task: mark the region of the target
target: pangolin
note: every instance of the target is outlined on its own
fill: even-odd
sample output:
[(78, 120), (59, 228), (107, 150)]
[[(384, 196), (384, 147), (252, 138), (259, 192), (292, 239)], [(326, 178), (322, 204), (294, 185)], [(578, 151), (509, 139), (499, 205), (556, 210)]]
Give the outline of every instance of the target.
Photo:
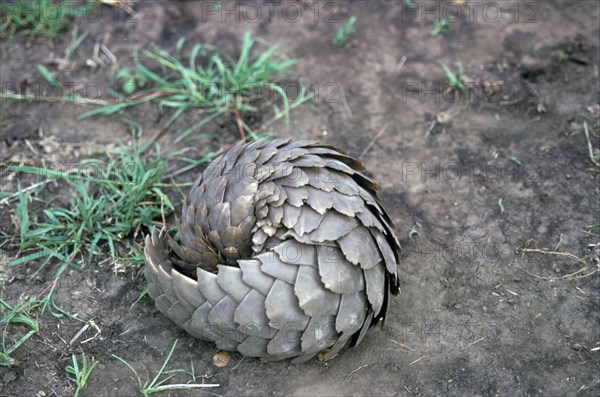
[(177, 220), (178, 242), (164, 229), (147, 236), (145, 248), (145, 276), (148, 282), (148, 293), (155, 301), (157, 309), (192, 336), (216, 343), (217, 348), (268, 361), (292, 358), (294, 363), (306, 361), (323, 352), (322, 357), (329, 360), (345, 347), (359, 344), (369, 328), (385, 318), (391, 293), (396, 295), (399, 291), (397, 272), (400, 248), (392, 223), (377, 194), (378, 185), (363, 173), (364, 168), (360, 162), (334, 147), (307, 140), (276, 139), (235, 145), (230, 151), (214, 160), (197, 179), (184, 203), (181, 218)]

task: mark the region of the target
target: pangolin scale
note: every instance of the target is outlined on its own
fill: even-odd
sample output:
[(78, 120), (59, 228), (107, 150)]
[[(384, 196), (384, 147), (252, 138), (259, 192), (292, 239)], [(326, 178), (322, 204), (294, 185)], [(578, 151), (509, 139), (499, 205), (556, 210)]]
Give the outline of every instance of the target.
[(360, 343), (369, 327), (384, 319), (389, 302), (389, 293), (398, 294), (397, 267), (400, 249), (392, 224), (377, 195), (378, 185), (362, 173), (362, 164), (338, 149), (311, 141), (278, 140), (237, 145), (209, 165), (194, 184), (184, 204), (181, 219), (177, 220), (179, 243), (164, 230), (159, 233), (156, 229), (145, 240), (145, 275), (148, 282), (148, 293), (155, 301), (157, 309), (190, 334), (204, 340), (215, 342), (218, 348), (269, 361), (293, 358), (294, 363), (306, 361), (323, 352), (327, 360), (346, 347)]

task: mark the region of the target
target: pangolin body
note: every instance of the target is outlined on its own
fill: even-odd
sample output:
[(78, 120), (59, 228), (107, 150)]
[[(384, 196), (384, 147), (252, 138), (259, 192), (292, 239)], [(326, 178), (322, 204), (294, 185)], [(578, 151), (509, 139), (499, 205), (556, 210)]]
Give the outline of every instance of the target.
[(218, 348), (269, 361), (291, 358), (296, 362), (307, 361), (324, 350), (326, 359), (331, 358), (346, 346), (359, 344), (369, 327), (385, 317), (390, 293), (398, 293), (397, 266), (400, 248), (391, 220), (382, 207), (376, 192), (379, 187), (362, 173), (362, 164), (335, 148), (310, 141), (279, 140), (238, 145), (212, 162), (194, 184), (183, 208), (182, 217), (178, 221), (179, 243), (166, 233), (154, 231), (146, 238), (145, 256), (148, 293), (155, 301), (157, 309), (193, 336), (216, 343)]

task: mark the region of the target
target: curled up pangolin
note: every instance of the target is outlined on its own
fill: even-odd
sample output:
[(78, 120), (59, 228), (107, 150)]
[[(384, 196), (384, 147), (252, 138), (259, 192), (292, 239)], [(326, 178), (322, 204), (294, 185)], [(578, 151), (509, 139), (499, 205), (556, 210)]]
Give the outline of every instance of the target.
[(384, 319), (391, 294), (398, 293), (397, 266), (400, 248), (391, 220), (382, 207), (376, 192), (378, 186), (362, 173), (362, 164), (335, 148), (310, 141), (279, 140), (238, 145), (212, 162), (193, 185), (178, 223), (179, 243), (166, 233), (155, 230), (146, 239), (145, 256), (148, 293), (155, 301), (157, 309), (193, 336), (216, 343), (218, 348), (269, 361), (291, 358), (296, 362), (306, 361), (323, 351), (325, 359), (331, 358), (343, 348), (360, 343), (369, 327)]

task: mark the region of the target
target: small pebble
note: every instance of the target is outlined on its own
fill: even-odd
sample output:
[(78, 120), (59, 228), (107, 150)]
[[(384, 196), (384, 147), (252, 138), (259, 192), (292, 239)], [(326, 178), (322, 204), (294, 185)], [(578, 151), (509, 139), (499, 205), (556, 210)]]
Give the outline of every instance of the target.
[(231, 356), (229, 352), (223, 351), (221, 351), (216, 353), (213, 357), (213, 365), (220, 368), (227, 366), (230, 362), (231, 360)]
[(331, 350), (329, 349), (324, 349), (324, 350), (320, 352), (317, 356), (317, 360), (320, 362), (325, 362), (325, 355)]

